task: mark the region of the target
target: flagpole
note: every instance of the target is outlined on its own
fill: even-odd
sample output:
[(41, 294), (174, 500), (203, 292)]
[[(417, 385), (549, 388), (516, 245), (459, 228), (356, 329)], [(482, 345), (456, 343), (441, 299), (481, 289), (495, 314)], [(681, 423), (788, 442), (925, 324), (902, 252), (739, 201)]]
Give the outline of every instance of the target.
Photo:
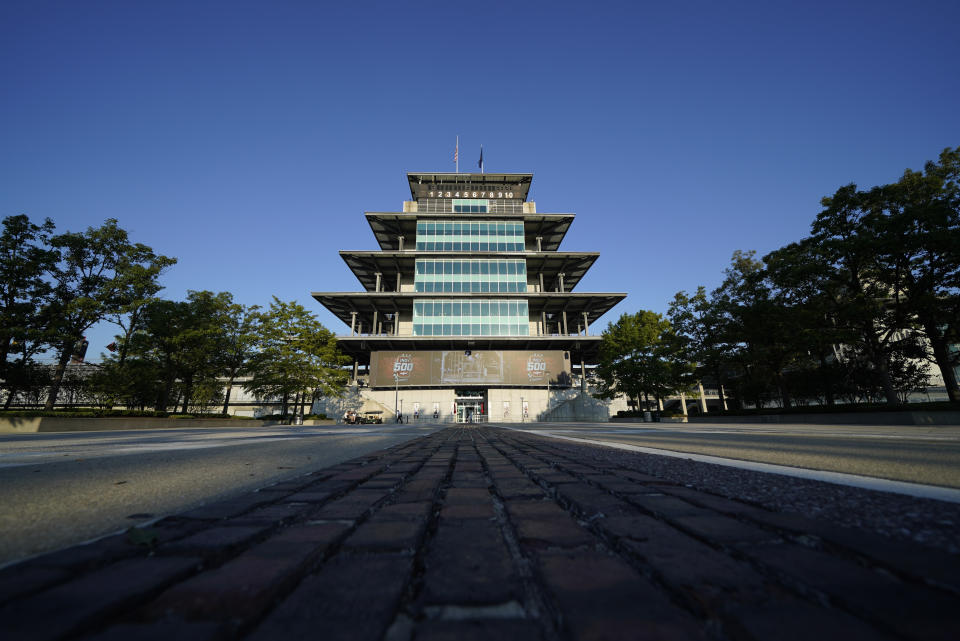
[(455, 172), (459, 174), (459, 163), (458, 159), (459, 141), (459, 136), (456, 137), (455, 156)]

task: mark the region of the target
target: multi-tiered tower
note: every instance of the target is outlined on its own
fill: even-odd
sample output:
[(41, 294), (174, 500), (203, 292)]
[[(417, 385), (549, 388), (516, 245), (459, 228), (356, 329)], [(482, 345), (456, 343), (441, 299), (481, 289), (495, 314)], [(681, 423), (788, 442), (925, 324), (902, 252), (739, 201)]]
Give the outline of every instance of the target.
[(600, 254), (593, 252), (559, 252), (559, 247), (575, 214), (537, 214), (535, 203), (527, 200), (533, 174), (408, 173), (412, 200), (405, 202), (402, 212), (366, 212), (366, 217), (381, 250), (339, 252), (366, 291), (354, 293), (315, 292), (312, 296), (350, 327), (349, 335), (337, 338), (343, 351), (354, 358), (354, 377), (363, 395), (391, 411), (396, 408), (407, 420), (508, 421), (534, 420), (564, 396), (596, 359), (600, 337), (590, 333), (591, 326), (626, 295), (621, 293), (582, 293), (572, 291)]

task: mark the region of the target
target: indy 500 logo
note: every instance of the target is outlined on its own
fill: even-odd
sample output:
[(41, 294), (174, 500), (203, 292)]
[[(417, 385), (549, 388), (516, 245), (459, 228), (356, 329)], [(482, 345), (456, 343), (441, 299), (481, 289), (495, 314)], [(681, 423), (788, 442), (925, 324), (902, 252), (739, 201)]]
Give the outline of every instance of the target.
[(400, 380), (407, 380), (413, 372), (414, 364), (411, 354), (405, 353), (397, 356), (393, 366), (393, 374)]
[(546, 363), (541, 353), (535, 353), (528, 357), (526, 370), (527, 370), (528, 381), (537, 382), (544, 380), (547, 376)]

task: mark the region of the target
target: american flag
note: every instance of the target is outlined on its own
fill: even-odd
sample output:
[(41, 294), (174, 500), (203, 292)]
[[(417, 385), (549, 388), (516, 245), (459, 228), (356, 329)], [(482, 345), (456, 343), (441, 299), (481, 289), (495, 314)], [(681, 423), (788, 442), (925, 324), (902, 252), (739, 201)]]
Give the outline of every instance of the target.
[(458, 142), (456, 146), (455, 145), (455, 150), (454, 159), (455, 163), (458, 162)]

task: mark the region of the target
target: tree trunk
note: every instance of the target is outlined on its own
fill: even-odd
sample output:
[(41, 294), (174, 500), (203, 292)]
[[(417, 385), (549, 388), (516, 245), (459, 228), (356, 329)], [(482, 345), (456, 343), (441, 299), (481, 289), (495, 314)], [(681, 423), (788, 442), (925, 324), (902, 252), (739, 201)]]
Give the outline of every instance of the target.
[(826, 375), (827, 365), (825, 355), (821, 352), (818, 357), (819, 359), (821, 374), (822, 374), (821, 379), (823, 386), (822, 390), (825, 398), (826, 404), (832, 407), (835, 403), (833, 388), (832, 377)]
[(187, 376), (184, 381), (183, 390), (183, 396), (182, 413), (184, 414), (188, 413), (189, 403), (192, 396), (193, 386), (193, 376)]
[(13, 399), (17, 392), (17, 388), (16, 385), (11, 385), (8, 389), (8, 394), (6, 399), (4, 403), (4, 410), (8, 410), (11, 404)]
[(70, 359), (73, 345), (77, 342), (68, 340), (64, 342), (59, 360), (54, 374), (54, 378), (49, 391), (45, 404), (44, 409), (53, 411), (56, 401), (65, 371), (66, 366)]
[(790, 409), (792, 406), (792, 399), (788, 389), (783, 383), (783, 376), (782, 372), (778, 372), (776, 376), (781, 398), (783, 409)]
[(169, 401), (170, 391), (172, 390), (175, 380), (172, 370), (168, 362), (166, 370), (168, 372), (158, 399), (156, 409), (159, 412), (166, 412)]
[(234, 381), (234, 377), (232, 375), (227, 382), (224, 400), (223, 410), (222, 414), (227, 415), (228, 413), (230, 395), (232, 390), (232, 386)]
[(950, 402), (960, 402), (960, 392), (952, 358), (951, 357), (948, 342), (943, 338), (943, 334), (936, 323), (921, 319), (925, 334), (930, 342), (936, 364), (940, 370)]
[(712, 373), (714, 373), (717, 385), (717, 389), (719, 405), (719, 410), (724, 411), (726, 404), (726, 396), (724, 391), (724, 387), (721, 379), (719, 367)]
[(287, 412), (287, 408), (289, 396), (289, 392), (285, 392), (282, 397), (281, 414), (281, 418), (285, 417)]
[(12, 337), (8, 336), (0, 344), (0, 363), (7, 364), (7, 360), (9, 353), (11, 345), (13, 341)]
[(894, 389), (888, 366), (885, 363), (879, 370), (881, 383), (887, 403), (896, 405), (901, 403)]

